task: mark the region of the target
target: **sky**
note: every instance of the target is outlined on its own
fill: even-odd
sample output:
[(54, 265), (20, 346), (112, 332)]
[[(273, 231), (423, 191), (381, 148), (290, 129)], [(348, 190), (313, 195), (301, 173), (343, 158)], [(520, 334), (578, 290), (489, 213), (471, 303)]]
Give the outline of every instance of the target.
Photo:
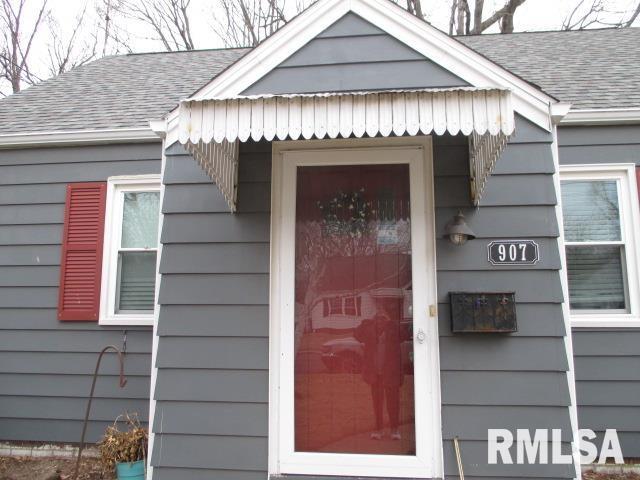
[[(580, 0), (528, 0), (516, 11), (515, 26), (516, 31), (558, 30), (564, 19)], [(225, 46), (214, 31), (214, 15), (220, 13), (217, 0), (193, 0), (191, 5), (193, 33), (197, 48), (217, 48)], [(59, 35), (69, 35), (75, 19), (87, 1), (91, 2), (95, 0), (48, 0), (49, 6), (59, 25)], [(162, 51), (162, 47), (158, 42), (150, 39), (150, 33), (145, 26), (128, 19), (123, 25), (129, 35), (131, 49), (136, 52)], [(451, 0), (422, 0), (427, 20), (435, 26), (446, 31), (448, 27), (449, 7)], [(32, 69), (39, 73), (43, 78), (47, 78), (48, 52), (47, 43), (49, 34), (46, 30), (42, 30), (36, 40), (33, 52)], [(606, 0), (610, 10), (619, 12), (630, 11), (638, 0)], [(505, 0), (485, 0), (485, 16), (504, 4)], [(41, 0), (27, 0), (29, 5), (35, 10)], [(290, 15), (295, 7), (296, 0), (288, 0)], [(85, 29), (91, 28), (92, 20), (87, 19)], [(488, 31), (497, 33), (497, 26)], [(591, 0), (584, 0), (584, 3), (591, 3)], [(636, 22), (640, 27), (640, 17)], [(399, 0), (402, 5), (406, 0)], [(86, 30), (83, 35), (89, 35)]]

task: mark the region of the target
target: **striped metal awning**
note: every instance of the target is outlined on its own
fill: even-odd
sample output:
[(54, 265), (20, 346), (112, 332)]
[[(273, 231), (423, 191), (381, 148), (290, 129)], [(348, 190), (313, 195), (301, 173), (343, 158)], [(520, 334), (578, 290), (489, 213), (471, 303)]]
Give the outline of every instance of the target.
[(184, 100), (179, 107), (179, 140), (218, 186), (224, 195), (232, 211), (236, 208), (238, 156), (238, 142), (269, 140), (286, 140), (388, 136), (461, 134), (469, 136), (471, 189), (473, 202), (478, 205), (488, 177), (514, 129), (515, 122), (510, 90), (495, 88), (461, 87), (457, 88), (303, 94), (261, 95), (202, 100)]

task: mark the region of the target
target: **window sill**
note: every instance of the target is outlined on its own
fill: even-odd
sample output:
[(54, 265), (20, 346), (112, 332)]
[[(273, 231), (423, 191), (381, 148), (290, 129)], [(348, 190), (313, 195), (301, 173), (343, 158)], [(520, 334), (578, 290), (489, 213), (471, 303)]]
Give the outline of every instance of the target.
[(99, 319), (99, 325), (104, 326), (153, 326), (154, 322), (154, 315), (152, 314), (150, 315), (128, 315), (105, 317)]
[(572, 329), (573, 328), (640, 328), (640, 317), (636, 315), (620, 314), (613, 314), (607, 315), (605, 314), (599, 315), (570, 315)]

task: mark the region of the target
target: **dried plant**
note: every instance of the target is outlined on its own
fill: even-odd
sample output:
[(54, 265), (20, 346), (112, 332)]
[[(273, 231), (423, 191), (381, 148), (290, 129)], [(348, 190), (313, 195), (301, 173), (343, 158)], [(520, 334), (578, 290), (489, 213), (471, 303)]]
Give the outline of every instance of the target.
[[(103, 437), (98, 444), (100, 452), (100, 461), (104, 472), (112, 472), (115, 468), (116, 463), (133, 462), (146, 459), (147, 454), (148, 430), (142, 427), (136, 413), (131, 414), (126, 413), (117, 417), (113, 424), (107, 428)], [(124, 429), (119, 429), (122, 424)]]

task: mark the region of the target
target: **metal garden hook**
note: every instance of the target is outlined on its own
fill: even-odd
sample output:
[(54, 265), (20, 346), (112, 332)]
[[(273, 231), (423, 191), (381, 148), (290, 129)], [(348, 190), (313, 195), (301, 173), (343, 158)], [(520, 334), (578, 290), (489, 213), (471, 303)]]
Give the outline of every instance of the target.
[(116, 352), (118, 356), (120, 370), (119, 371), (119, 385), (121, 389), (126, 385), (127, 381), (124, 375), (124, 355), (118, 348), (112, 345), (109, 345), (102, 349), (99, 354), (93, 376), (92, 384), (85, 414), (81, 438), (73, 478), (73, 480), (77, 480), (82, 452), (85, 445), (85, 438), (88, 422), (91, 407), (95, 389), (97, 377), (101, 361), (103, 356), (108, 350), (112, 350)]

